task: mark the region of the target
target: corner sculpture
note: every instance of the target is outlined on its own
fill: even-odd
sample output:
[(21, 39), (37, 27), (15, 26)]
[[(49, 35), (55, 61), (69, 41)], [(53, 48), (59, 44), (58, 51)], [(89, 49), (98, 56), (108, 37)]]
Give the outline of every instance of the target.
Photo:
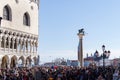
[(79, 33), (83, 33), (84, 35), (84, 28), (83, 28), (79, 30)]

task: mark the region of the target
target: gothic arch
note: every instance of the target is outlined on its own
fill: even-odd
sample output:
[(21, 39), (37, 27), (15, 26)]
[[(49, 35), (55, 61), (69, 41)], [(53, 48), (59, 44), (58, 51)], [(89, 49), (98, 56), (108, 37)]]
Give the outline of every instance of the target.
[(37, 65), (37, 57), (33, 57), (34, 63), (34, 65)]
[(23, 24), (27, 26), (30, 26), (30, 16), (28, 12), (25, 12), (23, 16)]
[(17, 57), (14, 55), (11, 59), (10, 67), (12, 68), (16, 67), (17, 61)]
[(24, 64), (25, 59), (24, 58), (22, 55), (21, 58), (20, 56), (18, 62), (21, 61), (21, 62), (17, 64), (19, 64), (23, 66)]
[(8, 4), (4, 6), (3, 11), (3, 19), (7, 20), (12, 21), (12, 11), (9, 5)]
[(28, 56), (26, 59), (26, 66), (31, 66), (32, 61), (31, 56)]
[(2, 59), (1, 68), (8, 68), (9, 58), (7, 55), (3, 56)]

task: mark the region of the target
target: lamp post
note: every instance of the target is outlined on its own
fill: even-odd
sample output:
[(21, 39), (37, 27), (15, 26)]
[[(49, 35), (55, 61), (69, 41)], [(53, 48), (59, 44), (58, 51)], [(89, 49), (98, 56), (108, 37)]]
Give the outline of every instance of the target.
[[(99, 52), (96, 50), (94, 54), (94, 60), (98, 62), (101, 60), (103, 60), (103, 69), (105, 66), (105, 59), (108, 59), (110, 55), (110, 51), (109, 50), (107, 51), (106, 52), (105, 45), (102, 45), (102, 50), (103, 52), (101, 56), (99, 56)], [(99, 65), (99, 64), (98, 63), (98, 65)]]
[(103, 60), (103, 69), (105, 65), (104, 59), (105, 49), (105, 45), (102, 45), (103, 55), (102, 54)]
[(100, 58), (99, 53), (96, 49), (94, 56), (94, 61), (96, 61), (98, 66), (99, 66), (99, 62)]
[(109, 57), (110, 53), (109, 49), (107, 52), (105, 49), (105, 45), (102, 45), (103, 55), (102, 53), (103, 63), (103, 69), (105, 66), (105, 59)]

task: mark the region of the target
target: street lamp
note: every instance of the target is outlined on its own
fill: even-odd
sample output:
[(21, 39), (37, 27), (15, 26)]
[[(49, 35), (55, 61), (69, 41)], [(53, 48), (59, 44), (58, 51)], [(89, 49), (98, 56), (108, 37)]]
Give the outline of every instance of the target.
[(105, 45), (102, 45), (103, 55), (102, 54), (103, 60), (103, 69), (105, 65), (104, 59), (105, 49)]
[[(108, 59), (110, 55), (110, 51), (109, 50), (107, 51), (106, 52), (105, 45), (102, 45), (102, 49), (103, 53), (102, 52), (101, 56), (99, 56), (99, 52), (96, 50), (94, 54), (94, 60), (98, 62), (102, 59), (103, 59), (103, 67), (105, 67), (105, 59)], [(98, 63), (98, 65), (99, 65), (99, 64)]]
[(103, 69), (105, 66), (105, 59), (109, 57), (110, 53), (110, 51), (106, 51), (105, 49), (105, 45), (102, 45), (103, 55), (102, 54), (103, 62)]
[(96, 61), (98, 66), (99, 66), (99, 61), (101, 60), (101, 56), (99, 56), (99, 52), (96, 50), (94, 54), (94, 61)]

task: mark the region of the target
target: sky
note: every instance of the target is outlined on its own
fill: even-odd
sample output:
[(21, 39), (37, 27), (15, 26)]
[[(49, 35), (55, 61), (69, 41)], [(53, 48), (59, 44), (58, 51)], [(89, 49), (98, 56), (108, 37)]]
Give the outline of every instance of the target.
[(40, 59), (41, 63), (49, 62), (52, 61), (57, 58), (62, 58), (74, 60), (77, 60), (77, 49), (79, 41), (79, 39), (77, 35), (79, 29), (84, 28), (85, 33), (86, 33), (83, 39), (83, 53), (85, 58), (87, 53), (88, 53), (89, 57), (92, 53), (93, 55), (95, 51), (98, 50), (99, 54), (102, 54), (102, 46), (104, 43), (106, 51), (107, 50), (110, 50), (110, 59), (117, 58), (119, 58), (120, 56), (120, 0), (40, 0), (39, 21), (39, 45), (38, 52), (40, 55)]

